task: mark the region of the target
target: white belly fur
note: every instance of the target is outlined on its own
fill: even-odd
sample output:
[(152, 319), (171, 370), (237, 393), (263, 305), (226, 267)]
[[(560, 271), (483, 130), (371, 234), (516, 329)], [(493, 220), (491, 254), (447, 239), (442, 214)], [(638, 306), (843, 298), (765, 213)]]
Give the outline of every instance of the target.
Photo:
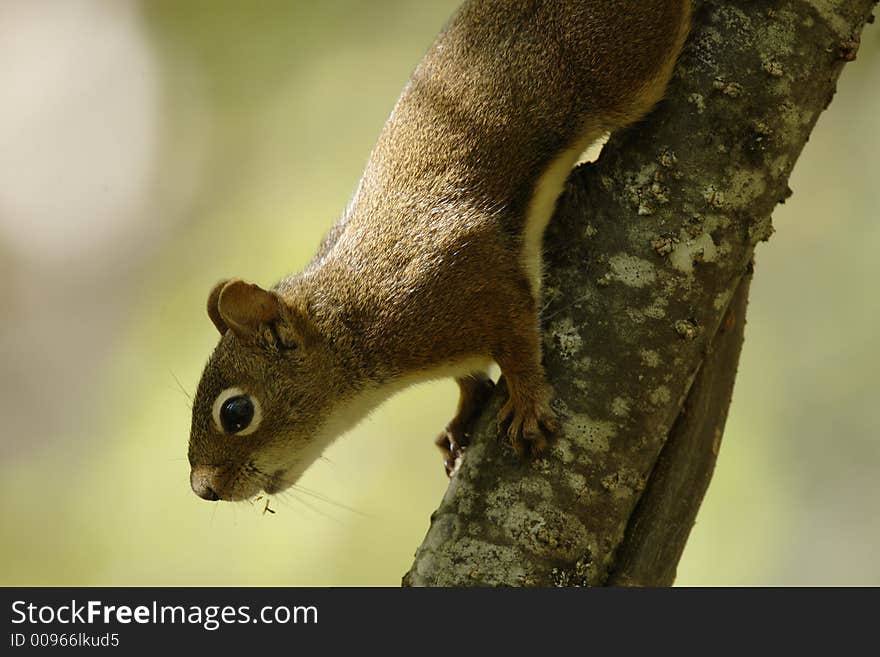
[(457, 361), (443, 364), (434, 368), (393, 379), (385, 384), (361, 391), (352, 398), (344, 402), (332, 414), (326, 423), (322, 434), (326, 435), (328, 443), (355, 426), (372, 411), (397, 393), (413, 385), (441, 378), (462, 377), (476, 373), (485, 373), (493, 361), (489, 357), (476, 356)]
[(531, 284), (533, 295), (536, 301), (540, 300), (542, 277), (542, 256), (544, 232), (555, 210), (557, 201), (563, 190), (567, 177), (583, 152), (604, 133), (600, 129), (590, 127), (572, 147), (562, 152), (547, 168), (537, 181), (526, 213), (522, 257), (522, 264)]

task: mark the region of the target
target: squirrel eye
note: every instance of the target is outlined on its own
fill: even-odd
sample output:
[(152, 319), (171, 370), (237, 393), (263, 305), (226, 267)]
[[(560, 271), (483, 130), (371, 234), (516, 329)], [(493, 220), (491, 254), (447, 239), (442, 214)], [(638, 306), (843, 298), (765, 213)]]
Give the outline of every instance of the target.
[(248, 427), (254, 415), (254, 408), (253, 404), (249, 398), (245, 396), (237, 396), (229, 399), (221, 406), (220, 413), (220, 419), (222, 427), (227, 433), (234, 434)]
[(227, 389), (220, 393), (214, 403), (213, 415), (216, 426), (223, 432), (229, 435), (247, 435), (254, 432), (258, 427), (261, 420), (261, 415), (258, 401), (235, 386)]

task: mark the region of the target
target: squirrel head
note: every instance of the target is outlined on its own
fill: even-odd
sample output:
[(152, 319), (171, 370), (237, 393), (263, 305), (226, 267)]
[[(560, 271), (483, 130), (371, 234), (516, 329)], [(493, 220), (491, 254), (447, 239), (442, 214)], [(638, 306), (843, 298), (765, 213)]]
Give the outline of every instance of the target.
[(218, 282), (209, 295), (207, 311), (221, 337), (203, 372), (194, 400), (189, 450), (192, 489), (201, 497), (210, 500), (243, 500), (262, 492), (276, 493), (292, 485), (306, 467), (319, 455), (323, 446), (317, 438), (338, 395), (333, 382), (339, 380), (331, 353), (311, 322), (306, 306), (250, 283), (234, 279)]

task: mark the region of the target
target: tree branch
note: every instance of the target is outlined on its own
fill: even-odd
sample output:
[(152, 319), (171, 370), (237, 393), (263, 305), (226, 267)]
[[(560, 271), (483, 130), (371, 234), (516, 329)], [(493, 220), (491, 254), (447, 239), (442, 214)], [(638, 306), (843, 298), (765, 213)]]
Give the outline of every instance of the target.
[(742, 278), (724, 320), (710, 345), (699, 371), (651, 474), (648, 484), (629, 522), (624, 540), (618, 548), (615, 565), (607, 583), (613, 585), (671, 585), (675, 579), (676, 569), (714, 469), (732, 395), (744, 334), (746, 310), (751, 274)]
[(458, 474), (453, 478), (404, 584), (414, 585), (542, 585), (667, 584), (673, 581), (675, 568), (714, 466), (714, 447), (723, 428), (742, 337), (749, 268), (755, 245), (771, 235), (771, 211), (788, 196), (788, 177), (818, 117), (830, 101), (843, 64), (854, 57), (861, 28), (875, 3), (870, 0), (785, 0), (764, 2), (708, 0), (698, 3), (693, 31), (664, 104), (644, 123), (610, 139), (597, 163), (574, 171), (548, 231), (543, 321), (545, 364), (558, 396), (554, 404), (564, 429), (545, 455), (523, 465), (498, 437), (495, 416), (506, 393), (502, 385), (473, 428), (473, 438)]

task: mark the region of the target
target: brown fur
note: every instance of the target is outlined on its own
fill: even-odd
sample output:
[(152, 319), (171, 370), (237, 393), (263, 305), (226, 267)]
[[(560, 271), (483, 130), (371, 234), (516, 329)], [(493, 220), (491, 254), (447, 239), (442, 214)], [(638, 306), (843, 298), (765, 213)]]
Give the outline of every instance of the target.
[[(437, 375), (456, 375), (463, 397), (451, 428), (459, 434), (479, 405), (470, 397), (485, 390), (467, 378), (494, 359), (507, 380), (511, 398), (501, 413), (513, 444), (522, 450), (524, 439), (538, 449), (555, 425), (541, 362), (537, 293), (523, 260), (530, 209), (543, 176), (561, 156), (594, 137), (641, 118), (662, 95), (689, 26), (689, 0), (471, 0), (458, 11), (418, 66), (378, 139), (350, 208), (303, 272), (284, 279), (270, 293), (237, 281), (234, 294), (221, 284), (209, 298), (209, 314), (223, 337), (206, 367), (194, 406), (190, 453), (195, 486), (211, 486), (222, 499), (238, 499), (291, 484), (337, 433), (357, 420), (357, 415), (408, 382)], [(210, 407), (221, 390), (234, 384), (261, 400), (263, 424), (250, 436), (225, 436), (212, 424)], [(464, 438), (448, 429), (439, 440), (448, 458)], [(549, 191), (554, 202), (562, 182)]]

